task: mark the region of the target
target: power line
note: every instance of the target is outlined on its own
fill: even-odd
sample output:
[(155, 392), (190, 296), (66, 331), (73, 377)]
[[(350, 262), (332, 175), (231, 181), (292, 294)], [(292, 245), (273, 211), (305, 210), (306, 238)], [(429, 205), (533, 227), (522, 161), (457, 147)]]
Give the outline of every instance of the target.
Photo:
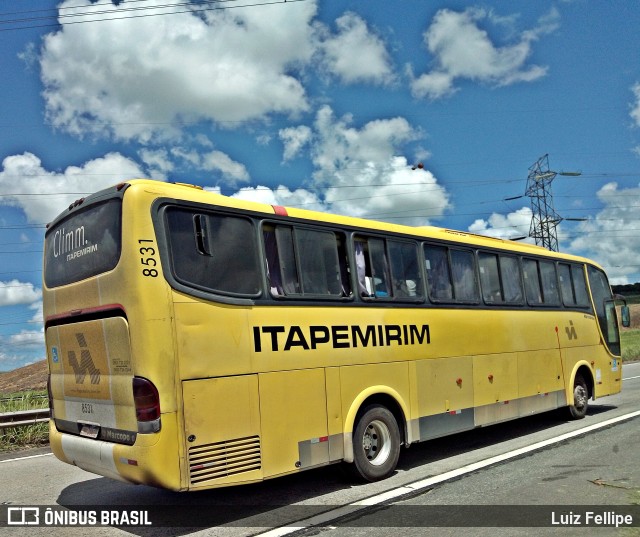
[[(308, 0), (274, 0), (234, 5), (202, 7), (186, 2), (182, 2), (157, 6), (118, 7), (118, 9), (65, 14), (25, 18), (18, 18), (0, 21), (0, 25), (15, 24), (19, 26), (9, 28), (0, 28), (0, 32), (53, 27), (75, 24), (79, 24), (141, 18), (188, 13), (198, 13), (212, 11), (266, 6), (280, 4), (290, 4), (296, 2), (303, 2)], [(175, 11), (129, 15), (79, 20), (63, 20), (72, 18), (87, 17), (94, 15), (116, 15), (126, 12), (179, 8), (187, 5), (194, 6), (187, 9), (179, 9)], [(237, 0), (203, 0), (202, 4), (219, 4), (239, 1)], [(55, 20), (49, 23), (27, 25), (31, 22), (51, 20)]]

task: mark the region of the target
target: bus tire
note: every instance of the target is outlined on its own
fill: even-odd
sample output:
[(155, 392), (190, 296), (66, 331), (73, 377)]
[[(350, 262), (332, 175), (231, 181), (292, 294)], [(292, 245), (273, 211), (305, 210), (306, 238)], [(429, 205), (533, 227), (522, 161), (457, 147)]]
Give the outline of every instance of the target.
[(577, 373), (575, 378), (573, 391), (574, 403), (568, 407), (569, 414), (570, 418), (575, 420), (579, 419), (583, 419), (586, 415), (588, 408), (589, 391), (588, 386), (581, 373)]
[(401, 442), (399, 428), (396, 420), (392, 413), (385, 407), (380, 405), (372, 405), (365, 408), (356, 425), (353, 436), (354, 461), (352, 468), (356, 476), (366, 481), (372, 482), (387, 478), (394, 472), (399, 458)]

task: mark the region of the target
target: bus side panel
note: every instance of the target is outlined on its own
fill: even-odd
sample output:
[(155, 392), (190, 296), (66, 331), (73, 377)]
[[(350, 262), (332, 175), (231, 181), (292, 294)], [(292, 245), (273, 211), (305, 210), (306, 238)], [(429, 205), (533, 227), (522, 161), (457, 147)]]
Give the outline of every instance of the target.
[[(410, 416), (409, 404), (411, 400), (409, 376), (409, 366), (407, 362), (384, 363), (341, 367), (342, 411), (345, 420), (344, 433), (349, 435), (355, 427), (355, 416), (365, 400), (370, 396), (380, 394), (388, 394), (394, 398), (404, 413), (405, 418)], [(398, 427), (402, 433), (405, 424), (398, 422)]]
[(243, 374), (251, 373), (251, 356), (248, 325), (248, 310), (242, 307), (204, 302), (182, 295), (173, 291), (175, 317), (177, 350), (179, 358), (180, 378), (183, 380)]
[(340, 367), (330, 367), (325, 369), (327, 401), (328, 434), (329, 438), (329, 457), (330, 461), (337, 461), (343, 458), (344, 454), (344, 446), (342, 438), (343, 428), (342, 409), (341, 388)]
[(490, 424), (518, 417), (519, 410), (517, 400), (519, 396), (519, 391), (517, 369), (517, 361), (515, 353), (473, 356), (473, 374), (475, 417), (475, 422), (477, 426)]
[(519, 352), (517, 357), (518, 383), (520, 387), (520, 397), (524, 397), (533, 396), (560, 391), (564, 390), (564, 384), (561, 360), (557, 349), (541, 349), (536, 351)]
[(263, 443), (263, 462), (265, 478), (325, 464), (329, 462), (329, 439), (327, 421), (327, 406), (324, 369), (316, 369), (285, 371), (259, 374), (260, 396), (260, 412)]
[(185, 436), (187, 445), (190, 489), (254, 481), (262, 479), (260, 424), (260, 416), (257, 375), (229, 377), (186, 381), (182, 383), (184, 410)]
[(517, 357), (518, 379), (518, 384), (520, 388), (520, 394), (519, 416), (524, 416), (555, 409), (566, 404), (564, 385), (564, 375), (562, 369), (562, 363), (557, 349), (550, 349), (525, 352), (519, 352)]
[(416, 362), (417, 396), (417, 403), (419, 422), (419, 440), (423, 441), (474, 428), (473, 395), (473, 374), (471, 357), (450, 357), (452, 358), (421, 360)]

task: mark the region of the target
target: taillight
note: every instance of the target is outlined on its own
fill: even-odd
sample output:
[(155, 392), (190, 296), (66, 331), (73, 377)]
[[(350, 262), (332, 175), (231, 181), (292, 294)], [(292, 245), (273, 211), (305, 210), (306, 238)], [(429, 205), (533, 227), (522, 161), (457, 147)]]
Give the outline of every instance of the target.
[(160, 430), (160, 407), (159, 394), (157, 389), (153, 383), (147, 379), (140, 377), (133, 377), (133, 393), (139, 432), (144, 433), (156, 432)]

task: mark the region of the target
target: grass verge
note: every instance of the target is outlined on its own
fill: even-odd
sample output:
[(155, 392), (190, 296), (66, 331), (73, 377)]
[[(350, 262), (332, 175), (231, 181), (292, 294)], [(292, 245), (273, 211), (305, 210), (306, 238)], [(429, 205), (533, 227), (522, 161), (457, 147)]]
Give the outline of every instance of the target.
[(621, 337), (622, 355), (623, 361), (636, 361), (640, 359), (640, 329), (629, 329), (621, 331)]
[[(0, 451), (8, 451), (46, 445), (48, 442), (48, 423), (44, 422), (27, 426), (0, 429)], [(37, 392), (32, 391), (16, 393), (4, 396), (0, 396), (0, 413), (21, 411), (48, 407), (48, 400), (46, 396), (46, 392)]]

